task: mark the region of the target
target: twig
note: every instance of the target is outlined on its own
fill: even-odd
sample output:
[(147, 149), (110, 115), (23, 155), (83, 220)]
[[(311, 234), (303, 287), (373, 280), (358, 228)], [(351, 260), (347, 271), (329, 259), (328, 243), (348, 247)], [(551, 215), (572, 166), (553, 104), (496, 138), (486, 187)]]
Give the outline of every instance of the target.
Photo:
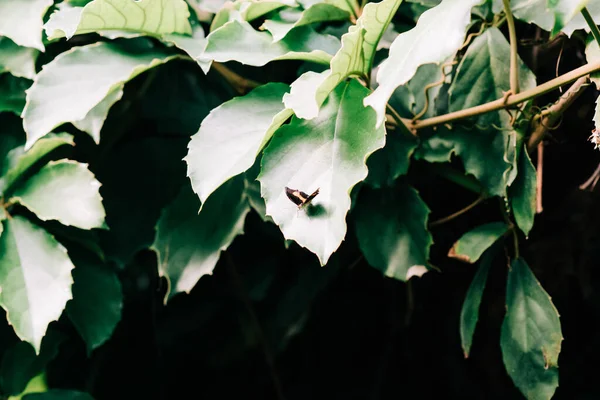
[(403, 119), (404, 124), (410, 129), (420, 129), (440, 125), (457, 120), (475, 116), (486, 113), (514, 106), (549, 92), (563, 85), (574, 81), (593, 72), (600, 71), (600, 61), (587, 64), (533, 88), (509, 97), (506, 102), (501, 98), (488, 103), (446, 114), (413, 122), (408, 119)]
[(590, 177), (582, 184), (579, 187), (580, 190), (593, 190), (595, 186), (595, 185), (600, 177), (600, 165), (599, 163), (596, 169)]
[(564, 112), (582, 93), (588, 80), (587, 76), (582, 76), (561, 96), (557, 102), (548, 109), (545, 113), (535, 124), (531, 135), (528, 141), (528, 149), (531, 153), (536, 148), (538, 143), (543, 139), (550, 126), (554, 125)]
[(216, 70), (237, 92), (241, 95), (245, 94), (251, 90), (261, 85), (260, 83), (250, 79), (245, 78), (236, 73), (232, 71), (227, 67), (222, 64), (217, 62), (213, 62), (212, 69)]
[(594, 38), (600, 47), (600, 30), (593, 19), (588, 10), (585, 6), (581, 11), (581, 12), (589, 27)]
[(229, 269), (230, 276), (233, 278), (233, 282), (240, 298), (244, 304), (252, 323), (261, 345), (264, 357), (269, 369), (274, 389), (278, 400), (285, 400), (280, 380), (276, 370), (274, 358), (263, 331), (258, 317), (255, 312), (250, 298), (245, 288), (241, 278), (230, 254), (225, 251), (225, 255)]
[(514, 19), (510, 7), (510, 0), (503, 0), (504, 8), (509, 32), (510, 50), (510, 87), (512, 94), (516, 94), (519, 92), (518, 67), (518, 58), (517, 39)]
[(447, 216), (439, 219), (430, 223), (429, 222), (429, 227), (434, 227), (448, 222), (456, 218), (469, 211), (482, 202), (486, 198), (483, 196), (479, 196), (475, 201), (463, 208), (459, 210), (454, 213)]
[(538, 144), (537, 158), (536, 181), (536, 213), (539, 214), (543, 211), (542, 199), (543, 177), (543, 169), (544, 147), (544, 142), (540, 141)]

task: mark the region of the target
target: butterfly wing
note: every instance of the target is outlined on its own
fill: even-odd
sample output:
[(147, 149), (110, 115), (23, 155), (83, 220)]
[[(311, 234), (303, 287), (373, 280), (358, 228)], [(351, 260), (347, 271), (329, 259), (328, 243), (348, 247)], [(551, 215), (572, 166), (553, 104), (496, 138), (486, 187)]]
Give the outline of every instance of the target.
[(285, 187), (285, 191), (287, 196), (292, 202), (298, 206), (301, 206), (306, 200), (308, 196), (304, 193), (298, 190)]

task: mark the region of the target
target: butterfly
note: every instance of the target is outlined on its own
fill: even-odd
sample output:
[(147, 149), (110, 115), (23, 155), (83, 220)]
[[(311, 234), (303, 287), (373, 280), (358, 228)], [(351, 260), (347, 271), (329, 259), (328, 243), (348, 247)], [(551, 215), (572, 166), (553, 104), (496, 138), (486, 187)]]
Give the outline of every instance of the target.
[(292, 202), (298, 206), (298, 210), (309, 204), (319, 193), (319, 188), (311, 194), (309, 195), (299, 190), (289, 188), (285, 186), (285, 191), (287, 196)]

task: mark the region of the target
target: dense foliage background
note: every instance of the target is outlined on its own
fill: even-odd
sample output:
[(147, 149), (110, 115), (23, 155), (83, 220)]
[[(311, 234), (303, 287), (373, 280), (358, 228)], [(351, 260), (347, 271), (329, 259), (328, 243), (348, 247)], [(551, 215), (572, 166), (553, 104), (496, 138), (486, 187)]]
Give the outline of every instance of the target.
[[(355, 0), (67, 0), (0, 0), (0, 304), (5, 313), (0, 328), (0, 395), (12, 399), (247, 398), (278, 399), (499, 398), (596, 398), (595, 371), (599, 335), (598, 216), (599, 144), (600, 0), (387, 0), (359, 3)], [(309, 193), (320, 190), (305, 207), (297, 207), (284, 188)]]

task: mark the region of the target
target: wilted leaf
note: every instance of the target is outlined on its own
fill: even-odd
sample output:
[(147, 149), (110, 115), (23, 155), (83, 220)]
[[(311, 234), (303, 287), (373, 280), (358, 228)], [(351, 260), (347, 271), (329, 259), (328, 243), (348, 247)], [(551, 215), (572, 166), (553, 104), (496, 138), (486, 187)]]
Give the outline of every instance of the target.
[(65, 36), (68, 39), (75, 35), (101, 31), (109, 31), (113, 30), (133, 32), (156, 36), (173, 33), (186, 34), (191, 34), (192, 30), (188, 20), (189, 16), (188, 7), (184, 0), (139, 0), (135, 1), (127, 0), (93, 0), (82, 9), (76, 8), (65, 8), (54, 13), (45, 27), (48, 38), (53, 39)]
[[(352, 80), (339, 85), (331, 94), (321, 109), (318, 117), (310, 121), (293, 118), (290, 124), (282, 126), (275, 134), (263, 155), (261, 173), (258, 179), (261, 183), (262, 196), (266, 202), (267, 212), (279, 226), (286, 239), (292, 239), (316, 254), (323, 266), (340, 245), (346, 234), (345, 218), (351, 204), (350, 193), (355, 184), (364, 179), (368, 172), (365, 162), (369, 155), (384, 145), (384, 127), (375, 128), (375, 114), (361, 104), (368, 91), (357, 82)], [(312, 201), (313, 205), (301, 210), (286, 197), (285, 186), (310, 193), (320, 187), (320, 194)]]
[(53, 4), (53, 0), (1, 0), (0, 5), (0, 36), (6, 36), (20, 46), (34, 48), (44, 52), (44, 46), (42, 43), (42, 33), (43, 17), (49, 7)]
[(356, 232), (360, 248), (369, 264), (389, 277), (403, 281), (407, 281), (415, 267), (424, 267), (428, 264), (429, 249), (433, 242), (432, 236), (427, 229), (427, 221), (430, 211), (414, 189), (405, 184), (382, 190), (373, 190), (366, 188), (362, 188), (355, 211), (356, 217)]
[(247, 170), (253, 165), (258, 154), (270, 139), (274, 132), (291, 116), (291, 112), (285, 108), (282, 102), (282, 97), (289, 88), (286, 84), (270, 83), (256, 89), (244, 96), (235, 98), (212, 110), (202, 123), (199, 132), (193, 136), (188, 146), (189, 150), (188, 155), (184, 158), (188, 166), (188, 175), (191, 181), (193, 189), (203, 203), (220, 185), (231, 178)]
[(480, 306), (490, 267), (496, 254), (496, 249), (492, 247), (484, 253), (480, 262), (476, 273), (467, 292), (461, 311), (460, 322), (460, 330), (461, 342), (465, 358), (469, 356), (476, 325), (478, 321)]
[[(124, 83), (145, 71), (170, 60), (175, 57), (161, 50), (142, 50), (134, 52), (128, 51), (121, 45), (113, 43), (96, 43), (87, 46), (77, 47), (62, 53), (49, 63), (45, 67), (37, 76), (32, 86), (27, 92), (27, 103), (23, 112), (24, 125), (27, 136), (26, 148), (30, 148), (35, 141), (63, 123), (83, 121), (80, 126), (87, 126), (93, 117), (95, 127), (101, 122), (96, 119), (105, 117), (110, 105), (102, 101), (115, 102), (114, 92), (122, 89)], [(136, 42), (129, 40), (128, 45), (147, 43), (142, 39)], [(95, 79), (88, 79), (91, 75)]]
[(495, 222), (482, 225), (466, 233), (454, 244), (447, 256), (454, 258), (470, 263), (475, 263), (484, 252), (489, 248), (501, 237), (508, 231), (509, 227), (503, 222)]
[(69, 225), (85, 229), (100, 228), (104, 227), (105, 212), (99, 192), (100, 184), (85, 164), (69, 160), (51, 161), (32, 177), (18, 187), (13, 194), (13, 199), (24, 205), (33, 212), (42, 220), (57, 220), (65, 225)]
[(415, 28), (401, 34), (395, 39), (390, 48), (389, 57), (380, 65), (377, 77), (378, 87), (371, 95), (366, 98), (364, 104), (373, 107), (376, 111), (378, 124), (383, 123), (385, 116), (385, 110), (387, 102), (396, 88), (408, 82), (413, 76), (420, 65), (431, 63), (439, 64), (453, 55), (462, 46), (470, 21), (471, 8), (483, 0), (446, 0), (439, 5), (423, 13), (419, 19)]
[(546, 400), (552, 397), (558, 385), (558, 359), (561, 348), (562, 336), (559, 315), (550, 298), (535, 277), (525, 261), (520, 258), (516, 258), (509, 269), (506, 293), (507, 312), (501, 330), (501, 345), (504, 364), (509, 375), (515, 384), (527, 399), (534, 400)]
[(74, 267), (68, 256), (65, 248), (43, 229), (34, 225), (22, 216), (15, 216), (4, 221), (4, 231), (0, 238), (0, 288), (0, 305), (6, 310), (8, 319), (19, 338), (32, 344), (36, 352), (39, 353), (41, 343), (49, 323), (58, 319), (62, 313), (66, 303), (71, 297), (71, 288), (72, 282), (71, 271)]
[(373, 64), (373, 60), (379, 40), (403, 0), (384, 0), (378, 3), (370, 3), (365, 6), (363, 13), (355, 25), (350, 28), (347, 34), (342, 36), (342, 46), (330, 62), (330, 69), (319, 74), (311, 71), (304, 74), (292, 84), (290, 93), (284, 96), (284, 102), (287, 108), (291, 108), (299, 118), (308, 119), (315, 118), (318, 114), (319, 108), (333, 89), (348, 76), (354, 76), (368, 77)]
[(244, 21), (232, 20), (213, 32), (207, 37), (208, 41), (204, 55), (205, 59), (221, 62), (232, 61), (237, 61), (243, 64), (254, 66), (262, 66), (272, 61), (281, 60), (304, 60), (322, 64), (328, 64), (332, 56), (338, 50), (340, 45), (338, 39), (332, 36), (317, 33), (310, 26), (302, 26), (291, 31), (284, 40), (274, 43), (271, 35), (267, 32), (259, 32), (253, 29), (249, 23)]
[(244, 220), (250, 209), (245, 194), (244, 176), (240, 175), (225, 183), (206, 200), (206, 203), (198, 215), (200, 204), (196, 196), (186, 184), (180, 194), (162, 214), (156, 228), (156, 237), (152, 247), (157, 253), (160, 274), (167, 277), (170, 283), (169, 297), (180, 292), (189, 292), (203, 275), (211, 274), (220, 256), (222, 250), (226, 250), (235, 238), (243, 232)]

